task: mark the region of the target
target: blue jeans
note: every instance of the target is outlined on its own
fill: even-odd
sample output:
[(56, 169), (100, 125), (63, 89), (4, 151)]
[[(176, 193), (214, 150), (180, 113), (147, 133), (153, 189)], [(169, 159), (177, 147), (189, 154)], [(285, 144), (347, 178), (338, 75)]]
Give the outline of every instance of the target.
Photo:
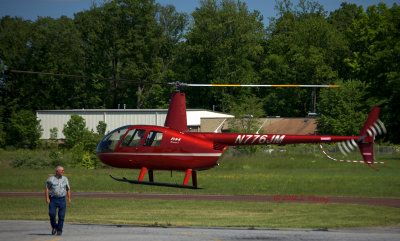
[[(50, 198), (49, 211), (50, 221), (52, 228), (56, 228), (59, 232), (62, 232), (65, 215), (66, 209), (66, 202), (65, 197), (61, 198)], [(58, 223), (57, 225), (56, 219), (57, 209), (58, 207)]]

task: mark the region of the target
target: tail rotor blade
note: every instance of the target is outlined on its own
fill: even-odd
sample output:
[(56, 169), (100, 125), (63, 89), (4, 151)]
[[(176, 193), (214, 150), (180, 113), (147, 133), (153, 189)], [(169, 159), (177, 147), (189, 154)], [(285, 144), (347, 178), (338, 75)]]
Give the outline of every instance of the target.
[(342, 146), (342, 143), (338, 143), (338, 145), (339, 149), (344, 156), (347, 156), (347, 154), (344, 150)]
[(378, 123), (381, 127), (384, 134), (388, 133), (387, 132), (387, 131), (383, 122), (379, 119), (377, 121)]

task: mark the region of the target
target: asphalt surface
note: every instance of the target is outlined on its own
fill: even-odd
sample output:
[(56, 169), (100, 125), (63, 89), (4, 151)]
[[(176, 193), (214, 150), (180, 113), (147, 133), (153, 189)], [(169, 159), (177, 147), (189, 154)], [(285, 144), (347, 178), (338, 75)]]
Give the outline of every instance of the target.
[(83, 224), (65, 223), (62, 236), (52, 236), (49, 222), (41, 221), (10, 221), (4, 220), (0, 222), (0, 240), (15, 241), (40, 241), (77, 240), (81, 241), (90, 240), (102, 241), (104, 240), (121, 241), (119, 240), (157, 241), (172, 240), (177, 241), (182, 240), (201, 241), (212, 240), (216, 241), (231, 240), (316, 240), (352, 240), (356, 241), (375, 240), (399, 240), (400, 234), (400, 227), (380, 227), (368, 228), (346, 229), (320, 230), (304, 229), (256, 229), (234, 228), (215, 228), (193, 227), (146, 227), (119, 225)]
[[(79, 240), (111, 240), (115, 241), (124, 240), (148, 240), (152, 241), (163, 240), (189, 240), (193, 241), (208, 240), (302, 240), (394, 240), (400, 240), (400, 225), (389, 227), (357, 228), (320, 230), (306, 229), (263, 229), (229, 228), (183, 227), (147, 227), (123, 225), (90, 224), (68, 223), (64, 223), (64, 231), (62, 236), (54, 236), (50, 234), (51, 230), (49, 222), (41, 221), (0, 221), (0, 240), (15, 241), (27, 240), (38, 241)], [(337, 203), (351, 203), (371, 205), (380, 205), (400, 208), (400, 199), (382, 198), (352, 198), (326, 197), (316, 200), (310, 199), (306, 197), (301, 200), (283, 200), (286, 196), (261, 196), (253, 195), (249, 196), (245, 195), (210, 195), (196, 194), (192, 195), (170, 194), (154, 194), (148, 193), (144, 194), (124, 193), (73, 193), (73, 198), (122, 198), (145, 199), (161, 199), (174, 200), (178, 199), (191, 200), (241, 201), (254, 202), (295, 202), (318, 203), (322, 202)], [(0, 197), (43, 197), (43, 192), (0, 192)]]

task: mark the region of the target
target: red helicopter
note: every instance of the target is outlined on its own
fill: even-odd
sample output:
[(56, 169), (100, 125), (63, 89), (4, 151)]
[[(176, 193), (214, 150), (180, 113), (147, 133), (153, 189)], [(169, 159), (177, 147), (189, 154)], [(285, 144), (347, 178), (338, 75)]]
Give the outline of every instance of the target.
[[(197, 178), (197, 171), (206, 170), (218, 166), (218, 160), (228, 146), (285, 144), (308, 143), (325, 143), (338, 142), (342, 143), (339, 149), (349, 151), (358, 145), (365, 164), (375, 164), (373, 154), (373, 143), (375, 136), (387, 131), (382, 122), (378, 119), (380, 108), (375, 106), (371, 111), (359, 135), (355, 136), (303, 135), (236, 133), (214, 133), (188, 132), (186, 114), (185, 94), (176, 90), (173, 94), (164, 126), (138, 125), (129, 125), (121, 127), (107, 134), (99, 143), (97, 149), (97, 156), (104, 163), (110, 166), (121, 168), (141, 169), (138, 180), (133, 180), (116, 178), (110, 175), (114, 180), (138, 184), (166, 186), (198, 189)], [(182, 185), (154, 182), (153, 170), (170, 170), (186, 172)], [(265, 85), (257, 87), (336, 87), (338, 86), (318, 86), (282, 85), (276, 86)], [(245, 86), (243, 85), (210, 85), (182, 84), (186, 86)], [(142, 181), (147, 170), (149, 181)], [(192, 186), (187, 184), (192, 175)]]
[[(375, 137), (386, 132), (384, 124), (378, 119), (380, 107), (373, 107), (359, 135), (353, 136), (307, 135), (268, 134), (248, 133), (234, 133), (188, 132), (186, 113), (186, 103), (185, 94), (179, 92), (179, 87), (191, 86), (196, 87), (202, 86), (225, 87), (310, 87), (314, 88), (325, 87), (340, 87), (336, 85), (228, 85), (206, 84), (188, 84), (177, 82), (167, 84), (177, 87), (172, 97), (164, 126), (142, 125), (129, 125), (118, 128), (107, 134), (99, 143), (96, 150), (98, 158), (107, 165), (120, 168), (141, 169), (138, 180), (131, 180), (124, 178), (117, 178), (110, 175), (114, 180), (138, 184), (164, 186), (197, 189), (197, 171), (206, 170), (218, 166), (218, 160), (228, 146), (261, 145), (270, 145), (275, 144), (279, 145), (303, 143), (329, 143), (338, 142), (340, 150), (345, 154), (358, 146), (364, 161), (346, 161), (350, 162), (363, 162), (369, 165), (376, 163), (384, 163), (374, 161), (373, 145)], [(154, 182), (154, 170), (186, 171), (185, 177), (182, 185)], [(15, 73), (37, 74), (78, 78), (96, 78), (92, 77), (25, 71), (10, 70)], [(121, 81), (127, 81), (150, 84), (161, 84), (157, 83), (117, 79)], [(148, 172), (149, 181), (143, 181), (146, 172)], [(326, 156), (336, 161), (341, 161), (328, 156), (321, 146), (322, 150)], [(192, 185), (188, 185), (190, 177), (192, 177)], [(103, 80), (117, 80), (115, 79), (99, 78)]]

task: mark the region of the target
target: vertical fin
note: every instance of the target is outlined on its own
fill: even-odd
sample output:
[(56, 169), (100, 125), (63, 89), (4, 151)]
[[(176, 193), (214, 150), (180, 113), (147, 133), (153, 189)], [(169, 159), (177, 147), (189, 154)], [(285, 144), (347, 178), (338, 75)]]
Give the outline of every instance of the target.
[(386, 129), (383, 123), (378, 119), (379, 115), (380, 109), (379, 107), (373, 107), (362, 129), (358, 138), (352, 139), (337, 144), (341, 152), (345, 155), (353, 150), (357, 146), (359, 147), (361, 154), (363, 158), (363, 161), (345, 160), (338, 160), (333, 158), (326, 154), (321, 144), (320, 146), (324, 154), (329, 158), (333, 160), (343, 162), (364, 163), (368, 165), (375, 170), (378, 170), (371, 165), (374, 164), (384, 164), (384, 162), (378, 162), (374, 160), (374, 152), (373, 148), (374, 140), (376, 136), (381, 134), (386, 133)]
[(174, 92), (172, 96), (171, 101), (169, 108), (164, 126), (167, 127), (183, 132), (187, 132), (187, 124), (186, 107), (185, 94), (183, 93), (178, 92)]
[(360, 140), (358, 143), (359, 148), (362, 156), (364, 160), (364, 163), (371, 164), (375, 163), (374, 162), (374, 153), (373, 149), (374, 139), (376, 134), (376, 130), (372, 129), (375, 124), (378, 120), (380, 109), (379, 107), (373, 107), (360, 133)]
[(378, 120), (380, 109), (379, 107), (373, 107), (359, 135), (359, 136), (363, 136), (367, 134), (367, 130), (371, 128), (370, 127), (374, 125)]

